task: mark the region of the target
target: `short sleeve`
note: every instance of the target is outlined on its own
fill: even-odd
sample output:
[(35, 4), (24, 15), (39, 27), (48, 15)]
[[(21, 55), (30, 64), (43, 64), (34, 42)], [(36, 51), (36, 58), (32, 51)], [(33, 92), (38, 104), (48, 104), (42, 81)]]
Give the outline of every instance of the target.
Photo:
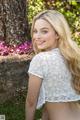
[(37, 76), (41, 78), (43, 78), (43, 74), (42, 65), (42, 61), (40, 56), (39, 55), (35, 55), (37, 56), (34, 56), (30, 63), (30, 64), (29, 68), (28, 73), (30, 73)]

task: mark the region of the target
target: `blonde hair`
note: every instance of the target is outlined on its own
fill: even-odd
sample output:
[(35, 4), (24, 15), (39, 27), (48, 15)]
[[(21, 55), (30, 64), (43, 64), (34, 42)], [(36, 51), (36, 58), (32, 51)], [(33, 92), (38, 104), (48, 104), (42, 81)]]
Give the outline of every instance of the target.
[[(62, 14), (55, 10), (46, 10), (42, 12), (41, 12), (33, 18), (33, 21), (31, 31), (31, 36), (33, 36), (34, 25), (37, 19), (42, 19), (46, 20), (50, 25), (51, 23), (51, 25), (57, 33), (59, 37), (59, 42), (58, 46), (61, 52), (64, 57), (68, 62), (69, 67), (73, 77), (72, 81), (72, 85), (79, 94), (80, 90), (80, 49), (76, 43), (71, 39), (71, 34), (69, 26), (66, 20)], [(33, 47), (35, 52), (36, 53), (40, 52), (37, 48), (36, 43), (35, 45), (35, 40), (34, 42), (32, 38)]]

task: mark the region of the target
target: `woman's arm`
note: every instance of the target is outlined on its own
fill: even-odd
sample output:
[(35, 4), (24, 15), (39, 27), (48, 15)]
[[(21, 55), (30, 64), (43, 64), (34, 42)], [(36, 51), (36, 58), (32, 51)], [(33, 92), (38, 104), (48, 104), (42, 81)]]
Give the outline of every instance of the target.
[(28, 87), (28, 91), (26, 101), (26, 120), (34, 120), (36, 108), (38, 98), (41, 85), (42, 81), (42, 79), (37, 76), (30, 74), (29, 79)]

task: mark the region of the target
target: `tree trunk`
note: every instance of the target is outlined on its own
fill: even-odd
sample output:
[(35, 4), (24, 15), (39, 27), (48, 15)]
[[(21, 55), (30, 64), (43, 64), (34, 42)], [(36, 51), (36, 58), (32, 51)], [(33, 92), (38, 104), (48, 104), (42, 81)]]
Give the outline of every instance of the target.
[(6, 40), (4, 41), (10, 45), (21, 43), (26, 40), (27, 40), (27, 36), (28, 30), (27, 32), (28, 28), (28, 21), (26, 15), (26, 4), (27, 6), (26, 0), (0, 0), (0, 40)]

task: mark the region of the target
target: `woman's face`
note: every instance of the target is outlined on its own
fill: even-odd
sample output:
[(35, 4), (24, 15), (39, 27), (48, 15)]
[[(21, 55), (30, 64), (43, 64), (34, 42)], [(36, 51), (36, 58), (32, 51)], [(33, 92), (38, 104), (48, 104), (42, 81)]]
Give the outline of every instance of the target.
[(34, 25), (33, 33), (33, 37), (32, 38), (35, 43), (36, 44), (38, 49), (40, 50), (44, 50), (47, 51), (57, 47), (58, 45), (58, 36), (55, 31), (50, 24), (46, 21), (42, 19), (38, 19), (38, 21), (37, 19)]

